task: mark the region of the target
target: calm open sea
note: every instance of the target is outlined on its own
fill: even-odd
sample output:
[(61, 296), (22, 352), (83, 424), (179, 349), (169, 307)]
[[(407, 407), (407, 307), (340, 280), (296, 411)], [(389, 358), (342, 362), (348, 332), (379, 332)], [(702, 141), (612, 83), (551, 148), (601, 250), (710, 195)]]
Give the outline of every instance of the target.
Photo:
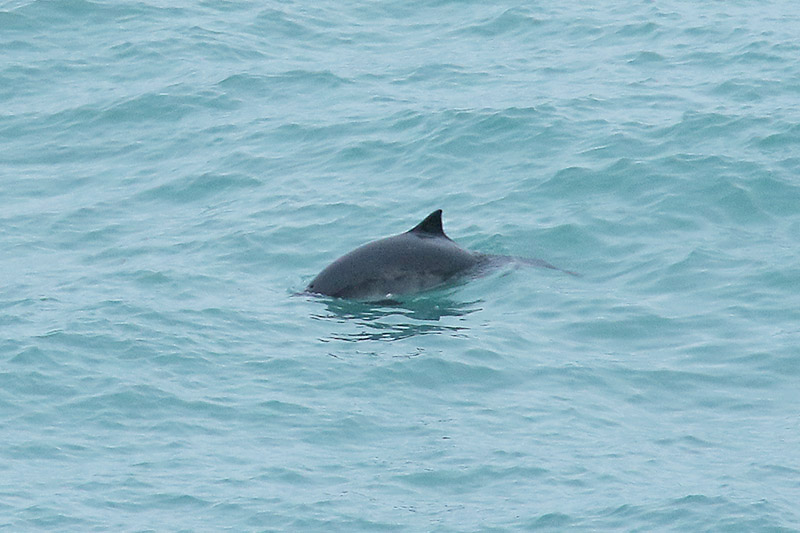
[[(542, 4), (435, 0), (351, 2), (9, 0), (0, 2), (0, 529), (10, 531), (438, 531), (800, 531), (800, 14), (796, 2), (572, 1)], [(543, 259), (584, 276), (528, 267), (505, 267), (482, 278), (421, 295), (399, 306), (362, 304), (296, 295), (327, 263), (362, 243), (407, 230), (440, 207), (448, 235), (471, 250)]]

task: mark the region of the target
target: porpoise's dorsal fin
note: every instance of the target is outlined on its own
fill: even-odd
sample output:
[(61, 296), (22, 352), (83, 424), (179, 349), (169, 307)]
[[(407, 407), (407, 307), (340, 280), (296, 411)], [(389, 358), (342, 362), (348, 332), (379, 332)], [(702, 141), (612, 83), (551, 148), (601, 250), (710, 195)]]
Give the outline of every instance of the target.
[(437, 209), (425, 218), (425, 219), (408, 232), (428, 236), (436, 236), (447, 237), (444, 232), (441, 219), (442, 213), (442, 209)]

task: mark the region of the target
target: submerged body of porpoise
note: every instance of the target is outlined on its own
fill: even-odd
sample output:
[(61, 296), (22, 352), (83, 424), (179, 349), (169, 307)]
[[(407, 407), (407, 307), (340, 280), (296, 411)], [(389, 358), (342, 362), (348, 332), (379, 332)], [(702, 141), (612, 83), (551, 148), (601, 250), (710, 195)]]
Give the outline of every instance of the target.
[(461, 276), (479, 272), (488, 265), (514, 260), (546, 268), (562, 270), (544, 261), (536, 259), (518, 259), (505, 256), (497, 256), (468, 251), (460, 247), (444, 233), (441, 219), (442, 209), (433, 212), (415, 227), (404, 233), (365, 244), (334, 261), (316, 276), (307, 287), (307, 292), (348, 299), (384, 299), (431, 289)]

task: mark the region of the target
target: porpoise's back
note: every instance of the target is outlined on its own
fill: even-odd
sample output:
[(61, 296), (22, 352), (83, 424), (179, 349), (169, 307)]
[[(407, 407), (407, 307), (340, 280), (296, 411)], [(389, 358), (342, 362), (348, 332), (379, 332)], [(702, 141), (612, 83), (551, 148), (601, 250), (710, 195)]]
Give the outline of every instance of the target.
[(308, 291), (335, 297), (365, 299), (386, 297), (431, 289), (478, 264), (481, 256), (462, 249), (444, 234), (441, 224), (441, 210), (437, 210), (410, 231), (397, 235), (368, 243), (339, 258), (323, 270), (308, 286)]

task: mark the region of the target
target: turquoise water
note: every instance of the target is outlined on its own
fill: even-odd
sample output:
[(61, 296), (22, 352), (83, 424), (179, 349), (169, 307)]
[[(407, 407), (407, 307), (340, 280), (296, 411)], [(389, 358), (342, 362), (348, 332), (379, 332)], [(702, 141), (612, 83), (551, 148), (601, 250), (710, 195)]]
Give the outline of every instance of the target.
[[(296, 3), (21, 0), (0, 3), (0, 524), (1, 530), (470, 531), (800, 531), (800, 72), (800, 13), (793, 2), (564, 2), (557, 6), (445, 1)], [(418, 296), (399, 306), (372, 305), (295, 295), (330, 261), (364, 242), (405, 231), (436, 208), (443, 208), (445, 229), (460, 245), (481, 252), (540, 258), (584, 275), (579, 278), (544, 269), (508, 266), (481, 278)]]

